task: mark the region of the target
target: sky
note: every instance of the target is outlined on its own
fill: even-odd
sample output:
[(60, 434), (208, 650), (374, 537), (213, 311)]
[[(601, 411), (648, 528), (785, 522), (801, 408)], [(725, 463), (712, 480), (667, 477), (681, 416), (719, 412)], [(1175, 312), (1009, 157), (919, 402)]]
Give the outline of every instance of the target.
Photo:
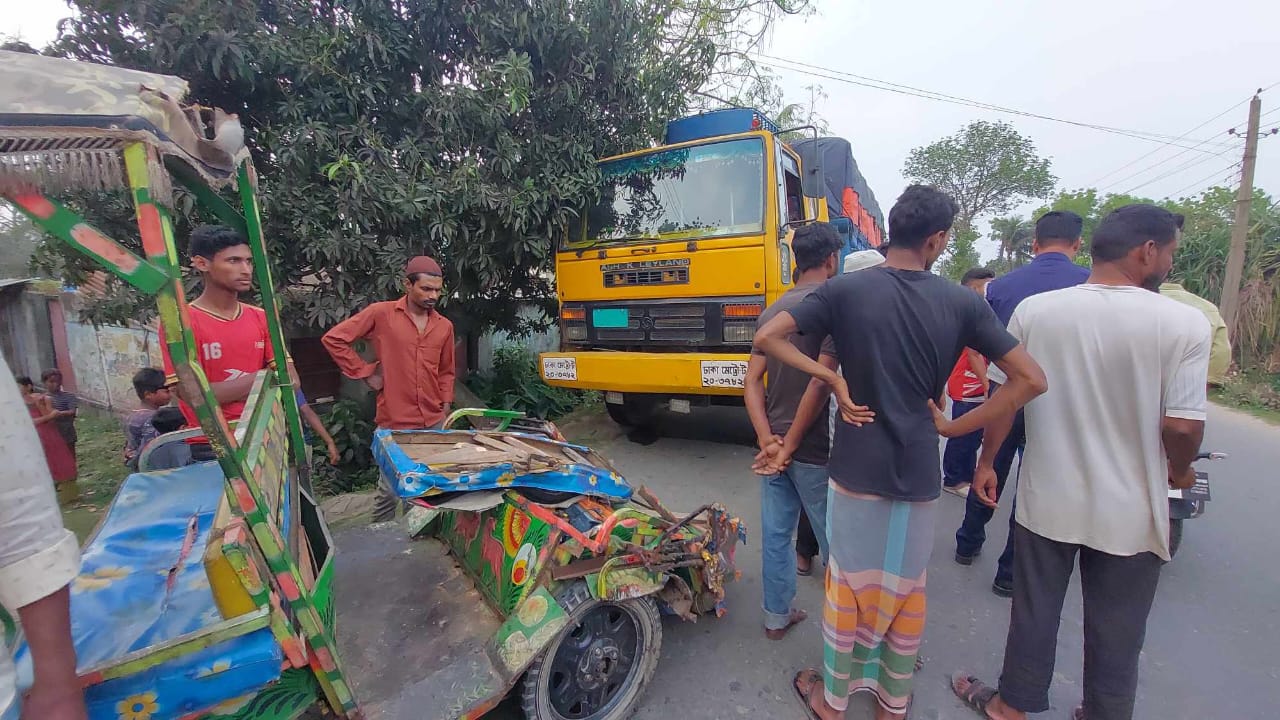
[[(1060, 189), (1091, 187), (1158, 198), (1187, 196), (1216, 184), (1236, 185), (1243, 144), (1226, 133), (1232, 127), (1245, 131), (1249, 97), (1256, 89), (1278, 84), (1262, 95), (1263, 129), (1280, 125), (1280, 3), (1228, 0), (1209, 3), (1180, 0), (1076, 0), (1072, 3), (916, 0), (818, 0), (817, 16), (786, 18), (774, 28), (767, 55), (824, 68), (821, 74), (851, 73), (1066, 120), (1181, 138), (1171, 145), (1056, 122), (967, 107), (852, 85), (838, 80), (777, 69), (788, 102), (809, 102), (807, 86), (818, 83), (828, 97), (816, 107), (834, 134), (850, 140), (857, 160), (883, 208), (888, 208), (906, 183), (901, 168), (910, 150), (948, 136), (974, 120), (1008, 121), (1050, 159)], [(1260, 140), (1255, 184), (1280, 196), (1280, 136)], [(1229, 112), (1186, 134), (1234, 105)]]
[[(1185, 0), (1077, 0), (1073, 2), (970, 0), (815, 0), (817, 15), (785, 18), (776, 25), (764, 53), (791, 62), (790, 69), (771, 59), (789, 102), (808, 102), (810, 85), (819, 84), (826, 96), (816, 107), (834, 134), (850, 140), (859, 165), (883, 207), (888, 208), (906, 183), (900, 172), (910, 150), (949, 135), (975, 120), (1008, 121), (1050, 159), (1061, 190), (1089, 187), (1156, 197), (1192, 195), (1213, 184), (1236, 184), (1243, 143), (1226, 134), (1233, 127), (1242, 132), (1247, 122), (1247, 99), (1256, 89), (1276, 85), (1262, 95), (1263, 129), (1280, 124), (1280, 3), (1236, 0), (1208, 3)], [(1056, 122), (908, 96), (797, 72), (797, 62), (823, 69), (810, 71), (841, 78), (849, 73), (1059, 119), (1166, 137), (1153, 141)], [(64, 0), (6, 0), (0, 34), (17, 35), (38, 47), (55, 38), (57, 20), (69, 14)], [(1260, 141), (1255, 184), (1280, 196), (1280, 135)]]

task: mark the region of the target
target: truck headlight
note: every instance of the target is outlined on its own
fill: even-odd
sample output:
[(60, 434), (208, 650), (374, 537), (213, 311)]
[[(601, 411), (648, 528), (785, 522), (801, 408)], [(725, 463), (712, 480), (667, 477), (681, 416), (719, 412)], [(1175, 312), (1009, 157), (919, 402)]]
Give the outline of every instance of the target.
[(752, 323), (724, 323), (723, 328), (723, 338), (725, 343), (752, 343), (756, 327), (754, 322)]
[(586, 341), (588, 334), (586, 325), (567, 325), (564, 328), (564, 338), (569, 341)]

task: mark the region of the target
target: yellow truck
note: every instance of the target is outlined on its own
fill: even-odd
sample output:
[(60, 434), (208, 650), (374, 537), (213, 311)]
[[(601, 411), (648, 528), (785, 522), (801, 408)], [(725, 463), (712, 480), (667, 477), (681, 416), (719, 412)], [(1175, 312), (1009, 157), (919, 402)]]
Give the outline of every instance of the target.
[(646, 425), (661, 406), (683, 413), (700, 404), (739, 404), (756, 320), (766, 306), (793, 286), (789, 229), (804, 222), (832, 219), (845, 239), (846, 251), (880, 245), (882, 223), (873, 197), (857, 172), (848, 143), (837, 138), (816, 138), (789, 145), (780, 140), (777, 126), (756, 110), (734, 108), (671, 121), (663, 145), (602, 160), (598, 203), (584, 211), (581, 223), (560, 239), (555, 261), (562, 351), (540, 355), (541, 376), (550, 385), (603, 391), (609, 414), (620, 424)]

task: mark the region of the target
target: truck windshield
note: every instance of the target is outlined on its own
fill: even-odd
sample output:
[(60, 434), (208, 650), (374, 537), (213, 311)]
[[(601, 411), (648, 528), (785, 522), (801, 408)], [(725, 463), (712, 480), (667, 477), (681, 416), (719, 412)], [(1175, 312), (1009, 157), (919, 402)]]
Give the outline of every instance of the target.
[(570, 249), (631, 242), (704, 238), (763, 232), (765, 204), (765, 161), (763, 143), (760, 138), (746, 138), (676, 149), (669, 149), (601, 163), (600, 168), (603, 179), (599, 202), (588, 211), (583, 235), (568, 238), (566, 248)]

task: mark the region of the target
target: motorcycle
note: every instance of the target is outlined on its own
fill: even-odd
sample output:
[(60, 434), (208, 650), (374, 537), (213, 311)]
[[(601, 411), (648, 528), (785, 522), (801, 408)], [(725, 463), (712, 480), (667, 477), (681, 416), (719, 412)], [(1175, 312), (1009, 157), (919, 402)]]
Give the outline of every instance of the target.
[[(1192, 487), (1185, 489), (1170, 488), (1168, 494), (1170, 525), (1170, 558), (1176, 555), (1182, 542), (1184, 530), (1184, 521), (1200, 517), (1204, 512), (1206, 503), (1211, 499), (1207, 471), (1196, 470), (1196, 483)], [(1219, 460), (1227, 457), (1227, 453), (1203, 452), (1197, 455), (1196, 460)]]

